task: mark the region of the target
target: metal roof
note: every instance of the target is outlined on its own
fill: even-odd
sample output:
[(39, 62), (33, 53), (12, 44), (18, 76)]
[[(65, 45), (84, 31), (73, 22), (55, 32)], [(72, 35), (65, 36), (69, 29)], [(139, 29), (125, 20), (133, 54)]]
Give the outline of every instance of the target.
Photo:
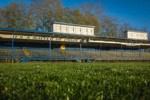
[(54, 32), (47, 32), (34, 30), (28, 30), (17, 28), (0, 28), (0, 31), (8, 31), (19, 32), (32, 33), (37, 33), (42, 34), (40, 33), (45, 34), (52, 34)]
[(34, 30), (27, 30), (15, 28), (0, 28), (0, 31), (11, 32), (9, 31), (14, 32), (19, 32), (20, 34), (20, 32), (28, 34), (34, 34), (35, 33), (39, 35), (51, 35), (64, 36), (78, 37), (96, 37), (94, 36), (80, 35), (73, 34), (65, 33), (51, 32), (38, 31)]
[(140, 42), (148, 42), (149, 44), (150, 41), (148, 40), (140, 40), (130, 39), (122, 38), (108, 37), (96, 36), (92, 36), (80, 35), (64, 33), (49, 32), (43, 32), (42, 30), (42, 32), (34, 30), (27, 30), (15, 28), (0, 28), (0, 31), (3, 32), (3, 31), (6, 32), (18, 32), (20, 35), (20, 33), (24, 34), (22, 33), (29, 34), (43, 35), (47, 35), (60, 36), (67, 37), (65, 36), (70, 37), (74, 37), (78, 38), (76, 37), (81, 38), (92, 38), (94, 40), (100, 40), (101, 39), (106, 40), (121, 41), (125, 41)]

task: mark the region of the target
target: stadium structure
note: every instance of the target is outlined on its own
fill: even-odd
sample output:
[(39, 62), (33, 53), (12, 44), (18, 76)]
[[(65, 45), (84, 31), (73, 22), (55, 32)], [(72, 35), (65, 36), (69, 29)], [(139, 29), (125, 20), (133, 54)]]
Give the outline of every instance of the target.
[(82, 25), (73, 24), (60, 22), (55, 22), (51, 24), (50, 32), (30, 31), (18, 29), (5, 28), (1, 28), (0, 31), (0, 61), (3, 62), (19, 62), (40, 61), (76, 61), (80, 62), (85, 61), (89, 62), (94, 61), (150, 61), (150, 42), (148, 39), (148, 35), (146, 32), (142, 32), (126, 31), (125, 36), (125, 38), (100, 37), (94, 35), (94, 26)]

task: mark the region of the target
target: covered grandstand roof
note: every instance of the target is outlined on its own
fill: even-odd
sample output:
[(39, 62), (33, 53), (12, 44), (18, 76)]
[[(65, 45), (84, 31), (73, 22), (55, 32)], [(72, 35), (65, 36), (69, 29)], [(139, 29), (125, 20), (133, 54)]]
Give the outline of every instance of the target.
[(12, 32), (24, 34), (32, 34), (45, 35), (50, 35), (63, 36), (77, 37), (94, 37), (96, 36), (91, 36), (81, 35), (77, 35), (65, 33), (61, 34), (63, 33), (53, 32), (48, 32), (42, 31), (32, 30), (28, 30), (16, 28), (0, 28), (0, 32), (6, 32), (4, 33)]
[[(42, 36), (47, 37), (51, 36), (49, 37), (53, 37), (56, 38), (54, 37), (63, 38), (69, 38), (73, 39), (73, 38), (77, 39), (75, 38), (80, 39), (86, 39), (94, 41), (93, 43), (103, 43), (100, 41), (115, 42), (119, 42), (134, 43), (142, 43), (142, 44), (144, 43), (150, 45), (150, 41), (148, 40), (149, 41), (145, 40), (137, 40), (122, 38), (106, 37), (97, 36), (93, 36), (79, 35), (67, 34), (66, 32), (66, 34), (50, 32), (42, 32), (34, 30), (28, 30), (12, 28), (0, 28), (0, 34), (10, 34), (15, 33), (17, 35), (26, 35), (31, 36), (29, 35), (34, 36)], [(101, 42), (97, 42), (95, 41), (99, 41)]]

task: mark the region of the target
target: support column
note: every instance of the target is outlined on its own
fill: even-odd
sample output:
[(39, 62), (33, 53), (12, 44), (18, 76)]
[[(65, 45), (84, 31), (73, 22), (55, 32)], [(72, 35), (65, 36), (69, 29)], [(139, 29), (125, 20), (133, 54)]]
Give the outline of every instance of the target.
[(80, 60), (82, 57), (82, 43), (80, 43)]
[(49, 59), (51, 62), (51, 40), (49, 40)]
[(122, 43), (121, 45), (121, 61), (122, 59)]
[(102, 51), (102, 44), (100, 44), (100, 57), (102, 60), (102, 53), (101, 55)]
[(12, 48), (11, 52), (12, 50), (11, 57), (12, 63), (14, 63), (14, 31), (12, 34), (12, 47), (11, 50)]
[(140, 52), (141, 54), (140, 49), (141, 49), (139, 44), (139, 59), (141, 55)]

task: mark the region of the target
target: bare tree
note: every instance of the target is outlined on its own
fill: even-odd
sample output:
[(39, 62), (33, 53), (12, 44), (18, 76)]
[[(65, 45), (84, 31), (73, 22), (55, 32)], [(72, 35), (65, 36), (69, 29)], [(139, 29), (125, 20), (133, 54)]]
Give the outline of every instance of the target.
[(80, 6), (76, 6), (75, 10), (76, 8), (79, 12), (80, 10), (81, 15), (80, 13), (80, 17), (78, 21), (79, 21), (79, 24), (83, 24), (96, 26), (95, 27), (95, 33), (97, 34), (99, 31), (99, 24), (100, 26), (99, 20), (100, 18), (103, 14), (105, 10), (102, 4), (103, 3), (97, 2), (98, 3), (90, 2), (86, 2), (82, 4), (80, 8)]
[(56, 1), (52, 0), (32, 0), (32, 3), (34, 3), (34, 7), (36, 14), (35, 12), (36, 17), (35, 15), (37, 21), (35, 22), (39, 22), (38, 25), (42, 26), (43, 30), (44, 31), (46, 31), (47, 30), (48, 32), (51, 22), (56, 21), (61, 21), (62, 19), (62, 8), (60, 0), (54, 0)]
[(16, 28), (24, 28), (25, 23), (24, 22), (24, 18), (26, 14), (26, 10), (25, 3), (24, 5), (22, 1), (22, 4), (18, 4), (17, 2), (13, 2), (3, 8), (1, 8), (1, 18), (0, 16), (1, 22), (2, 22), (1, 27), (5, 27)]

